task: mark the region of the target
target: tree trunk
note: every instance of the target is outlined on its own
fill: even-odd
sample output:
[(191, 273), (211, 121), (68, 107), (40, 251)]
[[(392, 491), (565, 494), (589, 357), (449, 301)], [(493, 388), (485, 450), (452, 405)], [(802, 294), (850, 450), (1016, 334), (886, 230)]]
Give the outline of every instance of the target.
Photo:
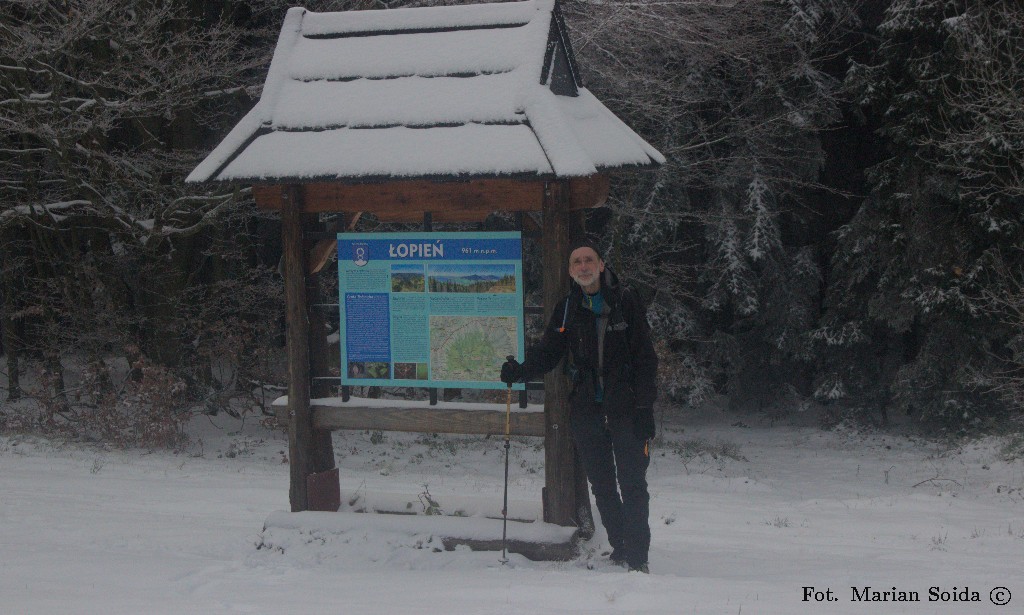
[[(9, 266), (0, 269), (0, 298), (2, 302), (0, 306), (0, 351), (6, 355), (7, 361), (8, 383), (8, 401), (14, 401), (20, 398), (21, 394), (19, 379), (19, 346), (16, 342), (16, 324), (12, 316), (14, 309), (14, 275), (9, 271), (10, 261), (7, 250), (0, 248), (0, 261)], [(0, 246), (10, 246), (11, 239), (6, 233), (0, 236)]]
[(44, 363), (46, 371), (52, 374), (51, 386), (52, 398), (59, 412), (67, 414), (71, 412), (70, 402), (67, 395), (65, 375), (60, 355), (48, 353)]
[(4, 306), (4, 311), (0, 323), (0, 343), (6, 356), (8, 383), (7, 401), (15, 401), (21, 398), (21, 393), (19, 375), (19, 348), (17, 343), (16, 324), (10, 316), (10, 306)]

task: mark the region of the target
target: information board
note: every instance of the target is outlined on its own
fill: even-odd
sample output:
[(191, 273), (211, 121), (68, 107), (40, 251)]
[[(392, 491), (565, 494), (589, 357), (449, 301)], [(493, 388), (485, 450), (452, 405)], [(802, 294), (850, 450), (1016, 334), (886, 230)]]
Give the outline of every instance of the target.
[(360, 385), (498, 389), (507, 387), (499, 379), (500, 369), (508, 354), (523, 360), (524, 336), (521, 235), (517, 232), (485, 233), (420, 233), (338, 233), (341, 382), (346, 385)]

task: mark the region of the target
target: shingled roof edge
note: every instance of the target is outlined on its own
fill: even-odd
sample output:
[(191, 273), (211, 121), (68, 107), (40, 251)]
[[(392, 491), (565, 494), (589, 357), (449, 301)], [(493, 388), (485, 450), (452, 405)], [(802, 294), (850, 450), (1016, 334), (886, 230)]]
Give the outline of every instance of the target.
[[(416, 10), (420, 16), (439, 9), (476, 10), (478, 14), (465, 23), (449, 27), (421, 28), (364, 31), (351, 28), (340, 36), (417, 34), (493, 28), (528, 27), (526, 53), (514, 70), (520, 85), (510, 102), (525, 114), (530, 131), (554, 172), (552, 177), (577, 177), (591, 175), (600, 171), (657, 166), (665, 162), (664, 156), (583, 88), (556, 0), (528, 0), (519, 2), (387, 10), (380, 14)], [(333, 20), (339, 24), (356, 13), (371, 13), (367, 10), (342, 13), (315, 13), (302, 8), (291, 8), (286, 15), (260, 100), (211, 153), (193, 171), (185, 181), (192, 183), (205, 181), (232, 182), (246, 181), (244, 168), (235, 169), (236, 175), (226, 180), (220, 176), (257, 138), (266, 133), (274, 118), (293, 55), (300, 38), (333, 37), (323, 25), (307, 28), (325, 15), (339, 15)], [(593, 98), (601, 109), (601, 113), (643, 152), (625, 157), (607, 156), (592, 158), (569, 126), (573, 121), (555, 102), (559, 97), (541, 80), (550, 41), (565, 46), (571, 77), (581, 93)], [(436, 173), (418, 174), (413, 167), (396, 170), (396, 174), (379, 174), (380, 180), (404, 179), (418, 177), (435, 179), (447, 177)], [(491, 25), (484, 23), (483, 16), (495, 13), (478, 7), (492, 8), (498, 5), (516, 5), (516, 10), (503, 17), (504, 22)], [(518, 172), (503, 173), (501, 164), (496, 164), (494, 173), (475, 173), (467, 176), (453, 167), (452, 180), (462, 177), (507, 177), (524, 176)], [(321, 178), (336, 181), (375, 181), (364, 176), (340, 174)], [(254, 182), (290, 181), (284, 175), (277, 177), (251, 177)], [(393, 126), (405, 126), (399, 114)], [(528, 12), (531, 18), (526, 23), (519, 23)], [(442, 127), (459, 122), (438, 123)], [(636, 154), (648, 158), (645, 163)], [(537, 174), (526, 174), (530, 177), (542, 177)], [(620, 163), (624, 159), (638, 161)]]

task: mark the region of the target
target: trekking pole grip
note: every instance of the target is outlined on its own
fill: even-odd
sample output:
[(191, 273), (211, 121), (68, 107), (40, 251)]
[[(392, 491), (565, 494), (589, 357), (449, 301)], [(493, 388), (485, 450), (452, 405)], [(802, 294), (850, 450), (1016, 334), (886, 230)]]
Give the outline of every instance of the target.
[[(506, 450), (509, 446), (510, 430), (510, 416), (512, 392), (512, 383), (507, 383), (506, 414), (505, 444)], [(506, 360), (510, 362), (516, 361), (514, 355), (507, 355)]]
[[(506, 357), (506, 361), (512, 363), (512, 362), (516, 362), (516, 360), (515, 356), (511, 355), (507, 355)], [(510, 391), (513, 383), (507, 383), (507, 386)]]

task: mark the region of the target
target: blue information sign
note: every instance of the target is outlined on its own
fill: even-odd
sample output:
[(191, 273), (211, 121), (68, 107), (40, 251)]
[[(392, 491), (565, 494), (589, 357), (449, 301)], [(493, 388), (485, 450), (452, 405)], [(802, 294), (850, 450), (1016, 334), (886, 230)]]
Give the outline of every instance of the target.
[(524, 337), (521, 235), (517, 232), (494, 233), (338, 233), (342, 384), (361, 385), (499, 389), (507, 386), (499, 381), (500, 368), (508, 354), (523, 360)]

